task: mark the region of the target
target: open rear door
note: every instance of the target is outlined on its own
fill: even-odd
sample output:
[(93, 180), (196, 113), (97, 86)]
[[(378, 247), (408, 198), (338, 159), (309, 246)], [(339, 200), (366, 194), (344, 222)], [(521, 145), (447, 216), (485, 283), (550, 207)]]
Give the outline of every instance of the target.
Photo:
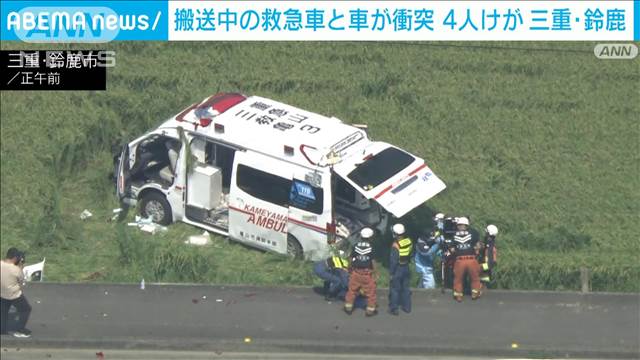
[(118, 197), (120, 201), (124, 201), (125, 198), (128, 194), (129, 186), (128, 182), (129, 172), (129, 165), (130, 161), (129, 156), (129, 147), (127, 143), (123, 147), (121, 154), (116, 165), (116, 192)]
[(426, 164), (424, 160), (385, 143), (375, 142), (365, 148), (362, 157), (351, 157), (334, 166), (335, 173), (349, 183), (366, 198), (377, 202), (390, 213), (399, 218), (444, 190), (446, 186), (443, 181), (436, 176)]

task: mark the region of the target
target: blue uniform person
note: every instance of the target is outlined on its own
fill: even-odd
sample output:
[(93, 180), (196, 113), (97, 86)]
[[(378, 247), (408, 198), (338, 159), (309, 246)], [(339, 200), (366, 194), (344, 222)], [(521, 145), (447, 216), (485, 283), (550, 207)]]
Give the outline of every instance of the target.
[(412, 250), (412, 240), (404, 235), (405, 231), (404, 225), (400, 224), (395, 224), (392, 229), (394, 234), (394, 241), (391, 249), (389, 266), (390, 274), (389, 314), (398, 315), (398, 307), (401, 307), (404, 312), (411, 313), (411, 293), (409, 288), (410, 274), (409, 266)]
[(416, 250), (415, 259), (416, 269), (421, 278), (418, 285), (419, 288), (432, 289), (436, 287), (433, 264), (435, 259), (440, 253), (439, 245), (435, 237), (432, 236), (427, 240), (419, 238), (416, 245)]
[(444, 214), (440, 213), (435, 215), (434, 219), (436, 223), (436, 229), (432, 231), (428, 239), (419, 238), (416, 245), (415, 263), (417, 272), (421, 277), (418, 286), (421, 288), (432, 289), (436, 286), (435, 282), (433, 264), (435, 259), (441, 252), (440, 248), (443, 241), (443, 226)]
[(314, 264), (314, 273), (319, 277), (324, 280), (324, 288), (325, 300), (330, 300), (334, 298), (339, 298), (343, 299), (347, 290), (349, 281), (349, 275), (348, 271), (349, 265), (348, 261), (338, 256), (333, 256), (323, 260), (319, 261)]

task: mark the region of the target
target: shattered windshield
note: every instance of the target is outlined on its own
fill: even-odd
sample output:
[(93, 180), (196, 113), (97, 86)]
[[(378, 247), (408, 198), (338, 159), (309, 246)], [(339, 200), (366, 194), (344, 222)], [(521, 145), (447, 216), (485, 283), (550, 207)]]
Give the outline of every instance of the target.
[(396, 148), (390, 147), (370, 158), (348, 174), (348, 178), (365, 190), (370, 190), (376, 187), (405, 168), (413, 162), (415, 158), (409, 154)]

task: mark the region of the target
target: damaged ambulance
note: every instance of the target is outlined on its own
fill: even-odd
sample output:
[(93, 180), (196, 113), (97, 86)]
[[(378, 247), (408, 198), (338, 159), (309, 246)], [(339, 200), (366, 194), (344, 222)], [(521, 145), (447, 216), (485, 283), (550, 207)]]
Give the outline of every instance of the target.
[(391, 215), (399, 218), (445, 189), (445, 185), (430, 169), (424, 160), (390, 144), (369, 140), (364, 126), (351, 126), (334, 117), (326, 117), (266, 98), (235, 93), (218, 93), (190, 106), (155, 129), (124, 146), (116, 162), (115, 178), (117, 194), (123, 203), (137, 206), (142, 216), (164, 225), (180, 221), (226, 236), (250, 246), (295, 257), (316, 260), (328, 256), (331, 247), (346, 243), (366, 225), (382, 233), (388, 230)]

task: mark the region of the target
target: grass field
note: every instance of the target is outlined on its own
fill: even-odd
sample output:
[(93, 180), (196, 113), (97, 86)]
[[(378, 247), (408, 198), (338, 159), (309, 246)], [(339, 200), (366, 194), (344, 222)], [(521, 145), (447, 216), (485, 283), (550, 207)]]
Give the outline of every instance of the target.
[[(46, 279), (65, 281), (170, 281), (258, 284), (315, 284), (309, 263), (292, 261), (216, 238), (212, 246), (194, 249), (180, 244), (187, 236), (201, 232), (185, 224), (173, 225), (167, 234), (153, 236), (107, 221), (116, 205), (110, 180), (111, 147), (131, 140), (196, 101), (218, 91), (234, 91), (265, 96), (353, 123), (368, 123), (372, 138), (391, 142), (425, 158), (430, 167), (449, 185), (447, 190), (405, 218), (414, 232), (431, 226), (429, 215), (436, 211), (470, 215), (478, 230), (490, 221), (500, 227), (498, 287), (512, 289), (579, 289), (579, 268), (585, 266), (592, 271), (594, 291), (640, 291), (640, 238), (637, 233), (640, 210), (640, 71), (639, 60), (598, 61), (593, 54), (592, 43), (137, 43), (122, 42), (105, 45), (117, 53), (117, 67), (108, 70), (107, 92), (3, 92), (1, 99), (1, 252), (12, 246), (26, 248), (30, 263), (47, 256)], [(89, 221), (80, 221), (79, 215), (85, 207), (95, 214)], [(25, 48), (23, 44), (3, 42), (2, 49)], [(68, 44), (41, 48), (70, 48)]]

